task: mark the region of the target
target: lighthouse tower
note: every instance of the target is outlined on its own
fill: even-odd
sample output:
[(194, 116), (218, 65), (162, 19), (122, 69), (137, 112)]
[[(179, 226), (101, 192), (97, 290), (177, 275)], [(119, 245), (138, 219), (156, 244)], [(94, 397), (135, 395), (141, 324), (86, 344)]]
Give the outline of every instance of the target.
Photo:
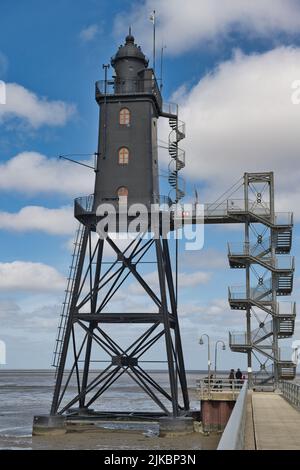
[[(130, 33), (111, 61), (114, 72), (112, 78), (108, 79), (106, 69), (105, 80), (96, 83), (96, 100), (100, 108), (99, 139), (94, 192), (89, 196), (75, 200), (75, 217), (80, 221), (54, 355), (54, 365), (56, 369), (56, 380), (50, 417), (46, 424), (50, 428), (71, 415), (110, 416), (148, 416), (174, 420), (178, 423), (189, 419), (189, 401), (177, 311), (177, 295), (168, 240), (159, 229), (155, 237), (149, 227), (126, 242), (126, 246), (114, 238), (106, 226), (106, 237), (97, 237), (96, 230), (101, 219), (97, 209), (105, 204), (107, 212), (118, 212), (121, 204), (125, 201), (130, 208), (133, 204), (141, 204), (149, 210), (152, 203), (159, 206), (162, 200), (159, 190), (157, 143), (157, 124), (159, 117), (169, 118), (170, 128), (169, 150), (171, 158), (169, 177), (172, 192), (163, 199), (171, 205), (184, 195), (178, 184), (178, 173), (184, 165), (182, 152), (177, 143), (184, 138), (184, 129), (178, 120), (177, 105), (164, 105), (153, 69), (148, 67), (148, 61)], [(133, 399), (130, 410), (108, 408), (103, 398), (114, 384), (125, 374), (145, 395), (145, 400), (150, 402), (148, 408), (132, 410)], [(134, 283), (146, 299), (136, 307), (126, 307), (126, 303), (121, 301), (132, 291)], [(168, 380), (161, 382), (153, 371), (159, 364), (167, 374)], [(43, 424), (37, 416), (34, 428), (36, 432)], [(154, 275), (156, 279), (153, 285), (150, 281)]]
[(159, 202), (158, 164), (157, 149), (157, 120), (162, 111), (162, 100), (153, 70), (148, 67), (148, 61), (140, 48), (134, 42), (134, 38), (130, 33), (111, 61), (115, 74), (112, 81), (98, 82), (96, 86), (96, 98), (100, 108), (100, 115), (98, 161), (95, 189), (95, 204), (98, 205), (105, 202), (115, 202), (119, 200), (119, 196), (128, 197), (128, 206), (136, 203), (143, 204), (150, 208), (150, 204)]

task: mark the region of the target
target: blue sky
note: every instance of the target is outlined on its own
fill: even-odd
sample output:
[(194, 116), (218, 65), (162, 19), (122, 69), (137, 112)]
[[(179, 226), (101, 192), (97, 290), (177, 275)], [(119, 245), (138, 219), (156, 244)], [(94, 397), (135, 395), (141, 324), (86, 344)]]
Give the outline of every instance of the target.
[[(72, 218), (72, 200), (93, 191), (93, 174), (90, 170), (57, 161), (58, 154), (92, 154), (97, 145), (98, 109), (94, 99), (94, 82), (103, 78), (102, 63), (108, 63), (131, 25), (137, 41), (151, 59), (151, 23), (148, 16), (154, 7), (157, 11), (157, 49), (166, 44), (164, 67), (164, 98), (168, 101), (177, 100), (181, 106), (181, 115), (187, 125), (187, 137), (182, 146), (187, 150), (185, 177), (189, 195), (197, 186), (201, 202), (212, 202), (246, 171), (275, 171), (278, 210), (294, 211), (297, 224), (300, 216), (299, 165), (299, 128), (300, 106), (291, 104), (292, 82), (300, 79), (300, 2), (287, 0), (239, 2), (231, 1), (188, 0), (185, 7), (177, 0), (170, 1), (64, 0), (53, 2), (42, 0), (0, 0), (0, 77), (7, 85), (7, 105), (0, 105), (0, 322), (0, 338), (7, 343), (7, 368), (47, 368), (50, 364), (63, 291), (71, 254), (70, 247), (76, 225)], [(244, 320), (241, 314), (229, 310), (226, 299), (228, 284), (243, 284), (243, 275), (229, 270), (226, 257), (226, 241), (241, 240), (242, 232), (234, 227), (206, 227), (204, 250), (197, 255), (198, 265), (190, 259), (182, 261), (181, 270), (192, 287), (182, 287), (181, 298), (182, 331), (188, 368), (205, 368), (206, 356), (196, 342), (201, 333), (209, 332), (213, 339), (226, 339), (229, 328), (244, 330)], [(223, 368), (245, 366), (244, 357), (227, 351), (223, 356)], [(297, 257), (300, 233), (296, 224), (294, 252)], [(165, 139), (166, 128), (162, 124), (159, 137)], [(296, 272), (295, 299), (298, 295), (299, 281)], [(166, 156), (161, 152), (161, 168), (164, 168)], [(295, 334), (300, 338), (299, 323)]]

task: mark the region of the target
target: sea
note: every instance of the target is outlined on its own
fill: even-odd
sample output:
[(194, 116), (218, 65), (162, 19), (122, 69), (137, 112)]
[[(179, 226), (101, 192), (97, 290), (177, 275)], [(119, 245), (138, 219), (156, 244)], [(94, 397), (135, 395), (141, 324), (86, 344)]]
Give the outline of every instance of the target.
[[(53, 370), (10, 370), (0, 369), (0, 449), (32, 449), (32, 422), (35, 415), (49, 414), (55, 382)], [(95, 405), (95, 409), (103, 411), (158, 411), (156, 406), (132, 380), (124, 374), (114, 385), (111, 389), (107, 391)], [(192, 409), (199, 410), (200, 405), (196, 393), (196, 380), (206, 376), (205, 372), (188, 372), (187, 377)], [(168, 374), (164, 371), (151, 372), (156, 381), (168, 389)], [(67, 398), (77, 394), (76, 383), (71, 381)]]
[[(79, 433), (67, 435), (64, 445), (58, 438), (47, 441), (45, 439), (32, 438), (32, 424), (34, 415), (49, 415), (53, 393), (55, 380), (54, 370), (14, 370), (0, 369), (0, 450), (7, 449), (11, 450), (52, 449), (60, 448), (75, 449), (79, 448), (100, 450), (107, 449), (183, 449), (187, 448), (204, 449), (215, 449), (220, 436), (201, 437), (199, 433), (192, 438), (168, 441), (161, 439), (146, 439), (145, 436), (155, 436), (155, 429), (145, 429), (143, 435), (138, 439), (131, 440), (122, 434), (102, 434), (101, 438), (96, 438), (96, 434), (83, 436)], [(132, 380), (132, 379), (124, 374), (93, 406), (98, 411), (158, 411), (157, 407)], [(191, 409), (196, 411), (200, 411), (200, 404), (196, 390), (197, 380), (207, 377), (207, 371), (188, 371), (187, 376)], [(158, 383), (167, 390), (168, 386), (168, 373), (164, 371), (152, 371), (151, 374)], [(71, 380), (66, 400), (71, 399), (77, 392), (76, 382)], [(219, 374), (224, 377), (228, 377), (228, 371), (223, 371)], [(91, 380), (94, 376), (97, 372), (91, 372)], [(296, 382), (300, 383), (300, 378), (297, 374)]]

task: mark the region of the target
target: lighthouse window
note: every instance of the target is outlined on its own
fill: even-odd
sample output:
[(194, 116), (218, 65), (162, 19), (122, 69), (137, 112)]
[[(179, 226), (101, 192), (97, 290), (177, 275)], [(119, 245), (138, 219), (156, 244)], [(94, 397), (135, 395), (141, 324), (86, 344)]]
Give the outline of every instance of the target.
[(119, 124), (122, 125), (130, 125), (130, 112), (128, 108), (122, 108), (120, 111), (119, 120)]
[(121, 165), (128, 165), (129, 161), (129, 150), (125, 147), (124, 147), (119, 150), (118, 164), (119, 163)]
[(128, 188), (126, 187), (120, 187), (117, 192), (118, 197), (121, 198), (127, 198), (128, 196)]

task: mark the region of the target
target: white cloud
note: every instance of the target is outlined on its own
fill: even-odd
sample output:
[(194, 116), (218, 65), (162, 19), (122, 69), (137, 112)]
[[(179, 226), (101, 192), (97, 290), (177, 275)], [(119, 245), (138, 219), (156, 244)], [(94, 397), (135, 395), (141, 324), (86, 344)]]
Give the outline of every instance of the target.
[(10, 263), (0, 263), (0, 291), (16, 291), (39, 292), (62, 291), (65, 286), (65, 278), (53, 267), (40, 263), (17, 261)]
[(99, 26), (96, 24), (92, 24), (82, 30), (81, 31), (79, 35), (80, 39), (84, 42), (89, 42), (93, 40), (99, 32)]
[[(0, 165), (0, 190), (11, 190), (24, 193), (58, 193), (70, 195), (73, 197), (90, 194), (94, 183), (94, 173), (90, 170), (74, 164), (56, 159), (49, 159), (43, 155), (35, 152), (23, 152)], [(86, 163), (91, 164), (90, 160)]]
[[(180, 118), (187, 123), (187, 139), (181, 143), (187, 152), (185, 175), (193, 180), (198, 179), (207, 184), (206, 194), (202, 194), (206, 202), (213, 202), (215, 196), (221, 193), (247, 171), (275, 171), (276, 194), (278, 201), (277, 210), (295, 210), (299, 214), (300, 191), (298, 183), (300, 176), (299, 158), (300, 144), (299, 136), (300, 106), (293, 105), (291, 101), (291, 85), (295, 78), (300, 77), (300, 49), (281, 47), (260, 55), (256, 54), (249, 56), (236, 52), (232, 60), (222, 63), (211, 73), (206, 76), (181, 99)], [(210, 200), (206, 200), (209, 193)]]
[(211, 273), (199, 271), (193, 273), (189, 273), (183, 272), (179, 273), (178, 280), (180, 287), (184, 287), (188, 288), (195, 287), (201, 284), (206, 284), (211, 278)]
[(227, 253), (223, 252), (210, 248), (206, 249), (202, 249), (201, 251), (194, 252), (190, 251), (184, 251), (181, 256), (180, 261), (180, 265), (185, 268), (189, 269), (190, 268), (207, 268), (211, 269), (220, 268), (228, 268)]
[(33, 231), (40, 231), (55, 235), (73, 234), (76, 227), (76, 222), (74, 218), (72, 208), (68, 207), (64, 207), (57, 209), (50, 209), (38, 206), (28, 206), (23, 208), (17, 213), (0, 212), (0, 229), (22, 232)]
[(35, 129), (45, 125), (54, 126), (61, 126), (65, 125), (69, 118), (73, 116), (75, 112), (75, 106), (61, 101), (50, 101), (44, 97), (38, 97), (36, 94), (20, 85), (15, 83), (6, 83), (6, 105), (0, 107), (0, 122), (15, 118), (20, 119)]
[(185, 2), (178, 0), (144, 0), (140, 6), (135, 5), (124, 23), (124, 11), (117, 16), (115, 22), (115, 31), (116, 35), (124, 37), (127, 31), (126, 26), (131, 23), (137, 41), (151, 51), (151, 31), (152, 25), (149, 20), (150, 12), (155, 8), (157, 13), (157, 36), (167, 44), (167, 52), (174, 54), (182, 53), (190, 49), (194, 49), (201, 44), (222, 39), (234, 31), (241, 31), (253, 36), (264, 37), (280, 33), (298, 33), (300, 25), (300, 6), (298, 0), (189, 0)]
[(4, 299), (3, 301), (1, 298), (0, 303), (0, 318), (2, 326), (5, 320), (9, 320), (14, 317), (20, 312), (20, 308), (15, 301), (9, 300)]
[(179, 313), (185, 327), (191, 327), (192, 330), (196, 326), (200, 326), (204, 325), (211, 328), (217, 334), (221, 333), (227, 335), (229, 330), (238, 330), (242, 331), (246, 328), (245, 323), (245, 316), (241, 315), (241, 312), (231, 311), (227, 299), (213, 299), (208, 303), (203, 303), (197, 300), (193, 300), (189, 302), (184, 302), (179, 305)]
[(19, 304), (12, 300), (0, 300), (0, 316), (2, 328), (11, 328), (15, 331), (19, 330), (27, 336), (29, 329), (31, 334), (34, 330), (38, 333), (42, 333), (45, 328), (50, 335), (50, 337), (55, 334), (59, 319), (59, 314), (61, 310), (61, 305), (53, 303), (52, 304), (44, 303), (32, 305), (28, 308), (22, 306), (22, 303)]
[[(180, 272), (178, 276), (178, 281), (181, 288), (191, 288), (195, 287), (199, 285), (208, 283), (211, 278), (211, 273), (199, 271), (187, 273), (188, 272)], [(143, 279), (149, 284), (149, 286), (157, 292), (159, 288), (159, 283), (157, 270), (143, 275)], [(140, 295), (145, 293), (144, 288), (135, 281), (128, 286), (128, 293), (136, 295)]]

